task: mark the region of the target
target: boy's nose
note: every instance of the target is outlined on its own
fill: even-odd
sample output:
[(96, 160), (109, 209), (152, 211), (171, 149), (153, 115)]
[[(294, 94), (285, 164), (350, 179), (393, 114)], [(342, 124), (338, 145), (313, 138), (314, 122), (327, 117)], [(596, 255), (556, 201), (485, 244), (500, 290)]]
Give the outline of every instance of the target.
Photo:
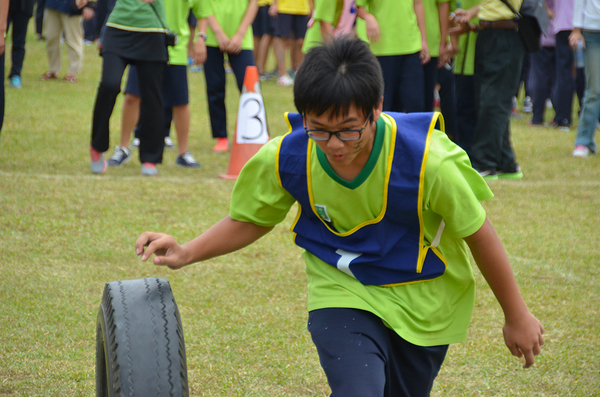
[(327, 146), (332, 149), (336, 149), (340, 148), (344, 146), (344, 142), (339, 139), (336, 135), (332, 135), (330, 139), (327, 142)]

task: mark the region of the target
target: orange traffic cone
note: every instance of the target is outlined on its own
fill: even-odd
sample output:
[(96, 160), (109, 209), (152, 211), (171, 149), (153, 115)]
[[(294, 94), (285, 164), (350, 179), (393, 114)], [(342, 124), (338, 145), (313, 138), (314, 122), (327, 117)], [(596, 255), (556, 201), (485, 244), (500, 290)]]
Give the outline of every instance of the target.
[(263, 145), (269, 141), (269, 135), (266, 120), (266, 116), (263, 99), (260, 90), (259, 75), (256, 66), (247, 66), (245, 74), (244, 83), (240, 99), (236, 127), (227, 174), (219, 174), (220, 178), (233, 180), (237, 178), (242, 168), (246, 163)]

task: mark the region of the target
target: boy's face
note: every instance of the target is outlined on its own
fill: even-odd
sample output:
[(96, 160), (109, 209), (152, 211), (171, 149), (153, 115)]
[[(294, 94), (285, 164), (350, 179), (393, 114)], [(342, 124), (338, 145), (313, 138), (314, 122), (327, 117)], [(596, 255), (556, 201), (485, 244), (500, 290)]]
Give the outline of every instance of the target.
[(321, 130), (331, 132), (338, 132), (350, 130), (359, 130), (364, 129), (358, 140), (348, 141), (341, 140), (335, 135), (331, 135), (330, 139), (325, 141), (314, 141), (325, 154), (330, 164), (334, 170), (342, 168), (357, 168), (359, 172), (367, 161), (370, 155), (373, 145), (376, 130), (376, 126), (375, 122), (379, 119), (382, 109), (382, 102), (373, 110), (373, 117), (370, 122), (369, 115), (364, 115), (356, 109), (354, 105), (351, 106), (347, 115), (341, 116), (332, 116), (327, 112), (319, 116), (314, 115), (309, 113), (305, 115), (305, 127), (309, 130)]

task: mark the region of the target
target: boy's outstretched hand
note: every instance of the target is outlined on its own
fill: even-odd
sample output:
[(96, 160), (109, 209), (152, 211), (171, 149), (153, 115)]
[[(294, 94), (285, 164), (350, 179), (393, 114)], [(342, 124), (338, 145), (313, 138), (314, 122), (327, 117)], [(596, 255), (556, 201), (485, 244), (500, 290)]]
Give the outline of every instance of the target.
[(146, 261), (153, 253), (155, 256), (152, 262), (157, 265), (165, 265), (172, 269), (178, 269), (188, 264), (186, 260), (186, 250), (181, 247), (171, 236), (162, 233), (144, 232), (138, 239), (135, 246), (137, 255), (141, 255), (141, 260)]
[(513, 355), (520, 358), (524, 357), (525, 361), (522, 367), (529, 368), (534, 364), (534, 356), (541, 353), (541, 347), (544, 343), (543, 334), (545, 331), (539, 320), (527, 311), (524, 315), (514, 319), (507, 319), (503, 328), (504, 339), (507, 346)]

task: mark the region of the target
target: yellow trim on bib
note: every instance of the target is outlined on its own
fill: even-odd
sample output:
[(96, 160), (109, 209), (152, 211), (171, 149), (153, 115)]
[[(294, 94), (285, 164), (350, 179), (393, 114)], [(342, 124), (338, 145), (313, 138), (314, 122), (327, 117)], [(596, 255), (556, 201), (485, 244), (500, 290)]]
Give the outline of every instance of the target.
[(424, 247), (424, 223), (422, 215), (423, 199), (423, 190), (424, 186), (425, 170), (428, 157), (432, 133), (435, 128), (438, 119), (441, 119), (440, 126), (443, 132), (444, 126), (443, 118), (440, 112), (435, 112), (431, 120), (427, 135), (421, 168), (418, 198), (418, 213), (420, 232), (419, 242), (420, 246), (416, 272), (421, 274), (428, 247)]
[(275, 169), (278, 181), (280, 186), (283, 187), (279, 171), (279, 167), (280, 151), (283, 140), (285, 136), (286, 135), (292, 132), (292, 127), (288, 117), (289, 112), (285, 112), (284, 114), (284, 118), (288, 126), (288, 133), (285, 134), (279, 142), (276, 154), (275, 163)]
[(389, 181), (391, 176), (392, 164), (394, 155), (396, 139), (397, 127), (395, 120), (389, 115), (383, 113), (380, 115), (384, 116), (390, 120), (392, 127), (392, 131), (389, 155), (387, 159), (387, 169), (384, 183), (383, 200), (382, 209), (379, 215), (374, 219), (361, 223), (345, 233), (340, 233), (331, 229), (327, 223), (322, 220), (318, 214), (314, 203), (311, 173), (311, 155), (313, 141), (309, 139), (307, 155), (307, 180), (308, 194), (312, 211), (316, 214), (318, 219), (325, 225), (329, 231), (338, 236), (343, 237), (349, 236), (358, 230), (368, 225), (377, 223), (381, 221), (385, 215), (387, 208)]

